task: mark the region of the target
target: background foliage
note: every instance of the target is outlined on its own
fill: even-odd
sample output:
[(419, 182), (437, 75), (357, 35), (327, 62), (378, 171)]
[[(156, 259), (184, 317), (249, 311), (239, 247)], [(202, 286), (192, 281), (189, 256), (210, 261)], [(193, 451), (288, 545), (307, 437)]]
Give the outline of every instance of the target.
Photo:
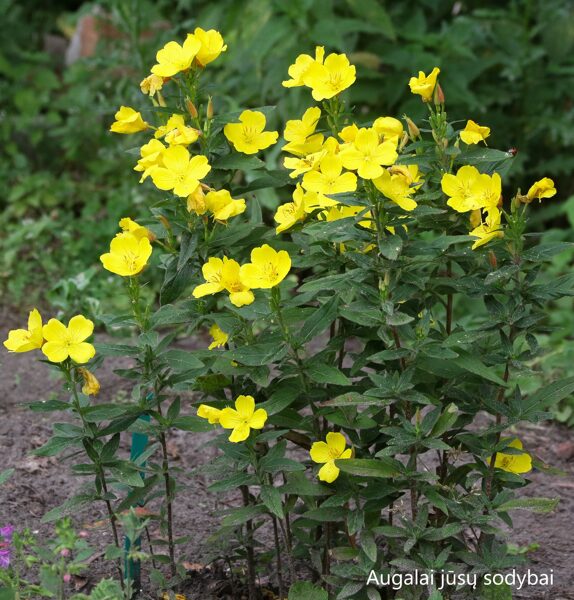
[[(408, 0), (400, 3), (375, 0), (221, 0), (217, 2), (172, 0), (105, 0), (97, 4), (61, 0), (39, 8), (37, 3), (0, 0), (7, 35), (0, 42), (0, 138), (4, 155), (0, 165), (0, 291), (8, 305), (23, 299), (48, 301), (65, 312), (87, 310), (95, 315), (103, 298), (108, 306), (117, 281), (100, 273), (97, 256), (126, 212), (135, 217), (147, 199), (128, 175), (135, 156), (123, 152), (107, 130), (118, 105), (146, 106), (133, 83), (139, 82), (157, 47), (170, 38), (180, 36), (197, 25), (220, 28), (233, 51), (221, 57), (210, 83), (228, 103), (215, 109), (221, 112), (251, 105), (277, 104), (273, 126), (281, 127), (287, 115), (298, 114), (305, 104), (304, 91), (283, 95), (280, 83), (295, 55), (324, 43), (330, 51), (348, 52), (358, 68), (358, 83), (351, 91), (351, 100), (368, 116), (405, 113), (417, 119), (424, 108), (409, 92), (405, 82), (416, 70), (442, 66), (441, 79), (452, 114), (464, 114), (492, 128), (492, 147), (519, 149), (506, 183), (552, 175), (560, 192), (555, 202), (546, 204), (537, 214), (551, 241), (572, 239), (574, 176), (574, 154), (569, 151), (574, 142), (574, 6), (567, 0), (465, 1)], [(83, 16), (97, 12), (110, 18), (114, 34), (102, 35), (96, 53), (65, 67), (63, 53), (54, 50), (54, 41), (71, 36)], [(561, 351), (565, 340), (555, 339), (557, 352), (549, 369), (567, 369)], [(555, 317), (561, 323), (572, 311), (568, 300)], [(267, 191), (259, 197), (267, 205), (275, 204), (274, 191)], [(559, 274), (572, 258), (570, 254), (554, 264)], [(271, 165), (276, 161), (277, 150), (267, 158)], [(86, 223), (90, 224), (90, 236), (84, 235)]]

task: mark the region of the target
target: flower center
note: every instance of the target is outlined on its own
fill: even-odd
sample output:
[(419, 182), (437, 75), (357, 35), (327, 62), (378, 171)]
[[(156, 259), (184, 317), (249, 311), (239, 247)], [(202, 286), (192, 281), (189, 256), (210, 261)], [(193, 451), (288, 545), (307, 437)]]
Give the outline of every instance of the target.
[(273, 263), (269, 262), (264, 265), (263, 269), (266, 279), (273, 281), (277, 280), (279, 276), (278, 271), (276, 267)]

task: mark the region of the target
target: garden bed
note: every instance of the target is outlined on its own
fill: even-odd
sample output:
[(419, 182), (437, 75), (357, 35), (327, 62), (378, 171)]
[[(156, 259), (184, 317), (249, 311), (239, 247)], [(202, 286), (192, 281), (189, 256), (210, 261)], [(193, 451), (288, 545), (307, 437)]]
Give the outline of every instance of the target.
[[(81, 479), (72, 475), (66, 463), (57, 458), (32, 457), (31, 452), (48, 440), (53, 422), (62, 420), (62, 413), (35, 413), (26, 408), (27, 403), (60, 395), (61, 382), (51, 377), (49, 368), (38, 363), (33, 353), (19, 355), (3, 353), (0, 382), (0, 445), (3, 455), (2, 468), (15, 467), (15, 473), (6, 484), (0, 487), (0, 525), (11, 523), (19, 529), (28, 527), (42, 538), (50, 534), (52, 526), (41, 523), (43, 515), (72, 496), (82, 483)], [(533, 481), (522, 493), (526, 495), (559, 498), (558, 508), (552, 514), (536, 515), (519, 511), (515, 512), (515, 529), (510, 540), (520, 547), (538, 543), (538, 548), (528, 553), (533, 571), (544, 572), (554, 569), (554, 587), (547, 590), (535, 587), (516, 592), (514, 598), (540, 600), (574, 600), (574, 573), (571, 567), (571, 558), (574, 554), (571, 519), (574, 509), (574, 461), (569, 450), (571, 431), (554, 423), (542, 423), (538, 425), (523, 424), (519, 435), (530, 448), (536, 448), (541, 459), (565, 472), (563, 477), (534, 472), (528, 477)], [(221, 511), (239, 502), (237, 498), (209, 492), (207, 488), (210, 482), (204, 473), (191, 474), (193, 470), (212, 461), (217, 455), (216, 447), (209, 445), (210, 435), (175, 431), (171, 438), (170, 453), (173, 465), (182, 469), (181, 491), (175, 504), (175, 522), (177, 535), (191, 535), (189, 541), (179, 547), (180, 557), (189, 570), (189, 580), (186, 592), (189, 599), (232, 598), (233, 589), (240, 598), (242, 589), (229, 580), (227, 567), (222, 560), (219, 566), (210, 568), (208, 563), (218, 551), (207, 540), (217, 527)], [(104, 577), (113, 576), (113, 562), (102, 560), (102, 549), (112, 541), (103, 506), (101, 511), (96, 508), (73, 515), (77, 528), (89, 532), (88, 540), (96, 552), (85, 578), (76, 579), (76, 585), (85, 591)], [(109, 360), (97, 373), (102, 386), (99, 397), (106, 401), (125, 401), (129, 384), (115, 375)], [(270, 573), (260, 579), (262, 588), (275, 588), (274, 575)], [(263, 530), (260, 541), (269, 546), (272, 538)], [(153, 598), (149, 584), (144, 578), (145, 598)], [(129, 439), (124, 437), (121, 447), (127, 452)]]

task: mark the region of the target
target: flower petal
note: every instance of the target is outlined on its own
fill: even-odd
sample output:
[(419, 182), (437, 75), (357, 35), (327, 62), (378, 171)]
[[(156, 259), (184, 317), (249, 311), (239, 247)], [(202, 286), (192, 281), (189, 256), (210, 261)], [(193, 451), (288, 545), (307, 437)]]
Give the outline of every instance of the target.
[(241, 417), (245, 419), (249, 419), (253, 417), (254, 413), (255, 405), (255, 401), (253, 397), (249, 395), (239, 395), (235, 401), (235, 406), (238, 413)]
[(331, 483), (336, 480), (339, 475), (340, 470), (335, 464), (334, 460), (331, 460), (322, 466), (318, 473), (319, 480)]
[(89, 343), (85, 342), (74, 344), (69, 347), (69, 354), (70, 358), (77, 363), (82, 364), (87, 363), (95, 354), (95, 349), (93, 345)]

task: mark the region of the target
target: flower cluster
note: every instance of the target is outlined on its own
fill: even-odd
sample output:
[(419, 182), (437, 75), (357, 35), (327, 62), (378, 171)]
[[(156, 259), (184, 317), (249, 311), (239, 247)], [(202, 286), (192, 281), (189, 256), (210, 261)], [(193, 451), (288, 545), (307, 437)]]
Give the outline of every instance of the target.
[(235, 401), (235, 409), (228, 407), (219, 409), (203, 404), (198, 409), (197, 413), (199, 417), (207, 419), (210, 424), (219, 424), (225, 429), (231, 429), (232, 431), (229, 437), (229, 441), (236, 443), (247, 440), (252, 429), (259, 430), (263, 428), (268, 417), (267, 412), (261, 408), (256, 409), (255, 401), (253, 397), (248, 395), (239, 395)]
[(199, 298), (225, 291), (229, 292), (229, 299), (232, 304), (238, 307), (250, 304), (254, 301), (253, 289), (269, 289), (275, 287), (284, 279), (291, 269), (291, 259), (288, 253), (283, 250), (277, 251), (266, 244), (251, 251), (251, 262), (241, 265), (232, 259), (212, 257), (202, 266), (202, 273), (206, 282), (197, 286), (193, 291), (193, 297)]
[(67, 326), (55, 318), (51, 318), (48, 323), (43, 325), (42, 318), (38, 310), (34, 309), (29, 313), (28, 329), (16, 329), (9, 332), (8, 339), (4, 341), (4, 345), (10, 352), (25, 352), (40, 349), (51, 363), (62, 363), (69, 358), (75, 363), (84, 364), (90, 361), (95, 354), (95, 347), (86, 340), (92, 335), (94, 326), (93, 322), (82, 315), (76, 315), (70, 319)]

